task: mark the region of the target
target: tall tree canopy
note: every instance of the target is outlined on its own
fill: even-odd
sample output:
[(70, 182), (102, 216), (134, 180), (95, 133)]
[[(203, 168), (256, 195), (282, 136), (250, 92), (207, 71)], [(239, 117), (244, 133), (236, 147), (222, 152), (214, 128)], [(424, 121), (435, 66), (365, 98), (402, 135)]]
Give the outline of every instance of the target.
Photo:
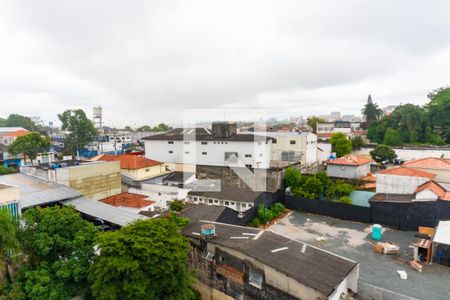
[(365, 105), (361, 111), (362, 115), (365, 117), (367, 123), (369, 124), (377, 120), (382, 116), (383, 112), (378, 106), (378, 104), (374, 103), (370, 94)]
[(351, 153), (352, 151), (352, 141), (348, 139), (346, 135), (340, 132), (336, 132), (338, 133), (334, 133), (330, 139), (330, 143), (332, 146), (334, 152), (336, 152), (337, 157), (341, 157)]
[(89, 277), (93, 294), (96, 299), (122, 300), (131, 299), (135, 300), (142, 299), (193, 299), (195, 296), (191, 286), (192, 277), (187, 267), (189, 244), (187, 239), (180, 234), (180, 224), (172, 218), (161, 218), (150, 220), (138, 221), (119, 230), (101, 234), (98, 241), (100, 255), (95, 258)]
[[(385, 116), (371, 124), (368, 130), (368, 138), (375, 143), (386, 143), (391, 145), (414, 144), (430, 144), (441, 145), (445, 143), (444, 139), (446, 134), (445, 130), (434, 124), (444, 124), (448, 121), (449, 117), (441, 114), (432, 115), (426, 108), (411, 104), (404, 104), (396, 107), (394, 111), (389, 116)], [(398, 143), (398, 133), (401, 137), (401, 141)], [(443, 119), (433, 120), (439, 117)], [(394, 129), (397, 133), (393, 133)]]
[(67, 149), (71, 149), (74, 153), (78, 149), (80, 149), (91, 141), (95, 139), (98, 134), (97, 130), (96, 130), (92, 121), (88, 119), (84, 111), (80, 109), (75, 110), (65, 110), (62, 114), (58, 114), (58, 118), (62, 123), (62, 130), (70, 131), (65, 140), (65, 145)]
[(25, 116), (17, 114), (10, 114), (7, 119), (4, 119), (0, 120), (0, 126), (9, 127), (22, 127), (30, 131), (38, 131), (40, 128), (33, 121), (30, 117)]
[(0, 209), (0, 285), (3, 283), (10, 283), (13, 278), (13, 270), (14, 268), (13, 263), (14, 257), (17, 253), (20, 247), (19, 243), (17, 239), (17, 228), (18, 223), (15, 221), (13, 219), (6, 209)]
[(430, 102), (425, 106), (428, 111), (429, 119), (431, 128), (436, 129), (442, 139), (446, 141), (446, 143), (450, 143), (450, 87), (446, 87), (435, 90), (428, 95)]
[(48, 137), (45, 137), (40, 134), (36, 132), (31, 132), (31, 133), (23, 136), (17, 137), (15, 141), (9, 146), (8, 150), (11, 154), (15, 155), (22, 154), (25, 158), (29, 158), (32, 163), (36, 159), (38, 154), (47, 151), (50, 146), (50, 141)]
[(23, 250), (27, 257), (27, 265), (19, 273), (15, 280), (14, 286), (21, 290), (26, 299), (51, 299), (55, 300), (68, 299), (81, 294), (87, 290), (87, 276), (94, 254), (94, 246), (97, 230), (92, 224), (82, 219), (79, 214), (72, 207), (62, 206), (64, 207), (40, 208), (28, 209), (23, 216), (24, 225), (20, 237)]
[(317, 133), (317, 123), (321, 123), (326, 121), (322, 118), (314, 116), (312, 116), (307, 118), (307, 125), (311, 127), (313, 131), (313, 133)]

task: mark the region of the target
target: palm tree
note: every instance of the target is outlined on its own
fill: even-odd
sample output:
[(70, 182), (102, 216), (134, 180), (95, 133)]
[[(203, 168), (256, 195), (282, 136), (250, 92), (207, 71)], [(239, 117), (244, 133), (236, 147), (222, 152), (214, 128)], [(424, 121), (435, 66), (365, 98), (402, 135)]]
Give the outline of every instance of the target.
[(6, 280), (11, 281), (14, 275), (14, 259), (15, 255), (19, 252), (19, 243), (17, 239), (17, 224), (19, 223), (12, 219), (12, 217), (6, 209), (0, 209), (0, 283)]
[(362, 114), (365, 118), (368, 123), (375, 121), (382, 116), (383, 112), (378, 106), (378, 104), (374, 103), (373, 102), (370, 93), (367, 100), (367, 102), (362, 110), (361, 109)]

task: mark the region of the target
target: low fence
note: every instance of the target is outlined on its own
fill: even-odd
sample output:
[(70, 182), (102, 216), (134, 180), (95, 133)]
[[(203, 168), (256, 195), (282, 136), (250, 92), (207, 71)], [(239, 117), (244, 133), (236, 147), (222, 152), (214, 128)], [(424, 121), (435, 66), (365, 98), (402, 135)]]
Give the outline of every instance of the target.
[(438, 225), (439, 220), (450, 220), (450, 201), (444, 201), (440, 200), (436, 201), (396, 203), (390, 202), (378, 202), (374, 201), (370, 202), (370, 207), (365, 207), (334, 202), (323, 200), (312, 199), (289, 195), (284, 196), (284, 203), (287, 208), (315, 214), (323, 215), (331, 217), (365, 223), (370, 223), (379, 224), (402, 230), (408, 230), (417, 231), (419, 226), (434, 227)]
[(312, 199), (294, 196), (290, 195), (286, 195), (284, 203), (287, 208), (317, 214), (348, 220), (367, 223), (371, 223), (370, 212), (370, 208), (368, 207), (358, 206), (323, 200)]
[(378, 202), (374, 201), (370, 203), (371, 215), (372, 222), (404, 230), (417, 230), (419, 226), (434, 227), (438, 225), (439, 220), (450, 220), (450, 202), (439, 200), (438, 201), (416, 202), (401, 203), (385, 202)]

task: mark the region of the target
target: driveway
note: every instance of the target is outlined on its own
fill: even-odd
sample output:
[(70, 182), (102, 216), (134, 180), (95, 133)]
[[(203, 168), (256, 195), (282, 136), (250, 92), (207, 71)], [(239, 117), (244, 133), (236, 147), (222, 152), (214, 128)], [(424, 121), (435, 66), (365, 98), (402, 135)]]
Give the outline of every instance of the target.
[[(413, 298), (424, 299), (450, 299), (450, 267), (440, 265), (435, 263), (430, 266), (425, 264), (422, 272), (418, 272), (402, 261), (406, 261), (412, 259), (412, 249), (408, 246), (416, 240), (414, 236), (415, 232), (401, 231), (383, 228), (383, 241), (391, 241), (399, 244), (401, 253), (397, 257), (389, 255), (381, 255), (374, 253), (372, 245), (368, 242), (374, 242), (371, 238), (371, 225), (342, 220), (318, 215), (295, 212), (270, 228), (272, 231), (312, 245), (353, 260), (360, 263), (360, 283), (377, 287)], [(404, 270), (407, 274), (407, 280), (400, 279), (397, 270)]]

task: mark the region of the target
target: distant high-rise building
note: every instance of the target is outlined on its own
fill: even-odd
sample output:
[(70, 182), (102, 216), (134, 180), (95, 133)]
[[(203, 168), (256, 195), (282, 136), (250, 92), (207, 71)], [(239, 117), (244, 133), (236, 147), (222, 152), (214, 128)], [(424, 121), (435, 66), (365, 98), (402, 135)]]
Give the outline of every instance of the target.
[(103, 128), (103, 117), (102, 108), (101, 106), (97, 106), (93, 108), (93, 121), (95, 128), (102, 132)]

